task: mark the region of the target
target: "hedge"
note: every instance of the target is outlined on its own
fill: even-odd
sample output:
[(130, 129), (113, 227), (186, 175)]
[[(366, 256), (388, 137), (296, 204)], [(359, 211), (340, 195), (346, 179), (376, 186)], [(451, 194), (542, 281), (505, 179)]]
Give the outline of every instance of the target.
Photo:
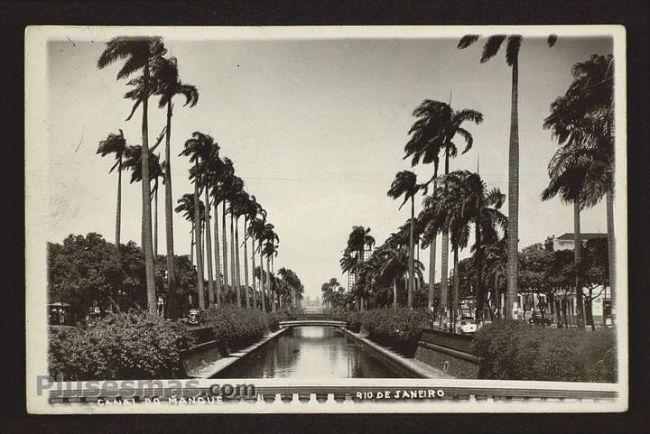
[(233, 305), (225, 305), (220, 307), (212, 307), (206, 310), (206, 325), (212, 328), (215, 339), (222, 347), (231, 350), (235, 350), (244, 348), (261, 339), (273, 325), (275, 320), (270, 314), (266, 314), (258, 309), (249, 309), (237, 307)]
[(341, 307), (337, 307), (326, 310), (325, 313), (330, 316), (335, 320), (345, 321), (348, 329), (354, 332), (359, 332), (362, 324), (362, 314), (357, 311), (347, 310)]
[(179, 378), (184, 376), (180, 361), (180, 352), (194, 346), (194, 339), (184, 324), (163, 319), (157, 316), (141, 313), (112, 314), (85, 329), (52, 330), (49, 339), (49, 349), (48, 356), (50, 375), (56, 379), (83, 381), (105, 379), (117, 380)]
[(362, 326), (368, 331), (368, 337), (372, 340), (380, 344), (400, 352), (407, 356), (412, 357), (416, 351), (421, 332), (421, 328), (425, 326), (427, 322), (427, 313), (413, 310), (403, 307), (393, 309), (375, 309), (367, 311), (362, 314), (361, 321)]
[(474, 336), (473, 352), (482, 359), (479, 371), (479, 378), (490, 379), (589, 382), (616, 382), (616, 354), (615, 333), (612, 329), (589, 331), (532, 326), (519, 321), (504, 321), (482, 327)]

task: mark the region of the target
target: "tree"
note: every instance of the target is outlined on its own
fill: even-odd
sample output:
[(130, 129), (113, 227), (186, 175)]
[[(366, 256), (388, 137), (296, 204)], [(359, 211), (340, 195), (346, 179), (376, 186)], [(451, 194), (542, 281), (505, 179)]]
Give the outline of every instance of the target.
[(545, 119), (544, 127), (552, 130), (554, 136), (564, 150), (555, 152), (562, 158), (562, 169), (573, 176), (572, 182), (581, 185), (582, 207), (592, 207), (606, 196), (607, 223), (609, 267), (613, 301), (615, 294), (615, 248), (613, 210), (614, 186), (614, 133), (613, 110), (613, 83), (614, 65), (612, 56), (593, 55), (589, 60), (575, 64), (572, 73), (574, 79), (564, 95), (556, 99), (551, 106), (551, 114)]
[(171, 168), (171, 132), (173, 109), (173, 98), (178, 95), (185, 97), (184, 106), (194, 107), (198, 103), (199, 93), (195, 86), (182, 83), (179, 78), (176, 58), (170, 58), (163, 61), (155, 74), (159, 87), (156, 93), (160, 95), (159, 108), (166, 107), (166, 123), (164, 172), (165, 178), (165, 227), (167, 259), (169, 301), (168, 310), (172, 319), (177, 318), (178, 314), (176, 295), (177, 284), (176, 273), (176, 268), (174, 264), (173, 219), (173, 198)]
[(408, 308), (412, 308), (413, 304), (413, 295), (415, 282), (414, 267), (414, 258), (415, 254), (414, 247), (414, 227), (415, 223), (414, 206), (414, 197), (422, 187), (417, 182), (417, 178), (416, 174), (410, 171), (402, 171), (397, 173), (387, 194), (391, 198), (396, 199), (405, 196), (400, 208), (410, 199), (411, 203), (411, 212), (409, 242), (409, 273), (408, 300), (407, 304)]
[[(348, 254), (352, 254), (356, 255), (357, 263), (362, 263), (364, 260), (364, 253), (367, 246), (370, 250), (374, 246), (375, 240), (369, 233), (371, 229), (360, 226), (353, 226), (352, 230), (349, 236), (345, 250)], [(363, 311), (363, 299), (362, 296), (359, 300), (359, 309)], [(358, 280), (358, 266), (355, 270), (355, 280)]]
[(462, 180), (461, 219), (473, 223), (475, 232), (475, 243), (473, 247), (477, 289), (476, 320), (482, 322), (484, 305), (487, 297), (483, 279), (483, 267), (484, 245), (497, 242), (499, 238), (497, 227), (505, 232), (507, 227), (507, 219), (499, 210), (503, 204), (506, 197), (496, 188), (488, 190), (486, 183), (482, 180), (479, 174), (466, 171), (462, 171), (458, 174)]
[(143, 95), (142, 100), (142, 163), (143, 167), (142, 180), (142, 223), (143, 245), (146, 274), (147, 294), (147, 305), (150, 313), (156, 314), (157, 309), (154, 262), (152, 240), (150, 191), (148, 132), (148, 106), (150, 79), (150, 68), (152, 63), (167, 52), (160, 37), (115, 37), (108, 42), (98, 61), (98, 67), (101, 69), (119, 60), (126, 60), (117, 74), (117, 80), (129, 77), (138, 71), (142, 70)]
[[(191, 138), (186, 141), (181, 156), (188, 156), (192, 165), (189, 178), (193, 182), (194, 188), (194, 204), (195, 222), (202, 222), (203, 217), (200, 213), (199, 203), (201, 202), (200, 195), (204, 188), (203, 174), (201, 166), (209, 157), (215, 144), (213, 139), (208, 135), (198, 132), (194, 132)], [(197, 263), (197, 274), (199, 305), (199, 309), (205, 309), (204, 279), (203, 262), (202, 223), (195, 224), (195, 240)], [(209, 203), (205, 203), (205, 211), (209, 210)], [(212, 286), (210, 281), (209, 291), (212, 292)]]
[[(506, 42), (506, 62), (512, 69), (511, 112), (508, 160), (508, 252), (508, 274), (505, 313), (507, 318), (512, 318), (513, 312), (513, 303), (517, 296), (518, 286), (517, 282), (518, 276), (518, 216), (519, 194), (519, 147), (518, 124), (518, 83), (519, 53), (522, 41), (521, 35), (493, 35), (488, 37), (483, 49), (480, 61), (484, 63), (494, 57), (499, 51), (503, 43)], [(466, 35), (459, 40), (458, 48), (463, 49), (467, 48), (479, 39), (479, 35)], [(550, 35), (547, 41), (551, 48), (557, 40), (557, 35)]]
[[(405, 154), (405, 159), (410, 157), (412, 166), (418, 165), (421, 159), (424, 164), (434, 162), (434, 174), (432, 178), (435, 191), (440, 152), (444, 153), (445, 169), (445, 174), (449, 174), (449, 158), (457, 155), (458, 149), (454, 139), (458, 134), (465, 142), (464, 153), (470, 150), (473, 144), (473, 138), (470, 132), (463, 127), (464, 122), (482, 123), (483, 116), (480, 112), (471, 109), (455, 110), (447, 103), (427, 99), (416, 108), (412, 115), (418, 118), (409, 131), (410, 139), (404, 148)], [(441, 283), (442, 299), (446, 300), (448, 289), (447, 273), (449, 248), (447, 230), (442, 228)], [(430, 239), (431, 252), (430, 257), (430, 293), (433, 288), (435, 264), (436, 231)], [(433, 293), (428, 298), (433, 301)], [(443, 304), (440, 309), (446, 309)]]
[(110, 133), (108, 137), (100, 142), (98, 147), (97, 154), (100, 154), (102, 158), (110, 154), (114, 154), (116, 161), (109, 171), (111, 174), (116, 168), (118, 173), (117, 195), (116, 218), (116, 222), (115, 243), (117, 256), (119, 257), (120, 236), (121, 228), (121, 190), (122, 172), (123, 158), (127, 149), (127, 143), (122, 130), (120, 129), (118, 134)]
[[(198, 202), (198, 211), (196, 207), (195, 194), (186, 193), (177, 201), (178, 205), (174, 210), (178, 213), (182, 213), (187, 221), (191, 222), (192, 226), (191, 232), (193, 241), (190, 250), (191, 253), (195, 245), (197, 244), (193, 236), (198, 233), (196, 226), (202, 225), (204, 221), (205, 209), (205, 204), (201, 201)], [(200, 262), (198, 254), (199, 254), (201, 249), (197, 247), (197, 265), (196, 269), (197, 279), (197, 293), (199, 300), (204, 299), (203, 286), (203, 274), (198, 272)]]

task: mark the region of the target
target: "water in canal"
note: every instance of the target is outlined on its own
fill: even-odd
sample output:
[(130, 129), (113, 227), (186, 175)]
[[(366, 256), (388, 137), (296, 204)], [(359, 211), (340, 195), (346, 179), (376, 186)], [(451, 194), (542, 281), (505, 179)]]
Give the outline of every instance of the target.
[(218, 378), (401, 378), (405, 374), (392, 368), (369, 350), (349, 339), (343, 331), (333, 327), (309, 326), (292, 328), (279, 337), (268, 343), (228, 369), (218, 374)]

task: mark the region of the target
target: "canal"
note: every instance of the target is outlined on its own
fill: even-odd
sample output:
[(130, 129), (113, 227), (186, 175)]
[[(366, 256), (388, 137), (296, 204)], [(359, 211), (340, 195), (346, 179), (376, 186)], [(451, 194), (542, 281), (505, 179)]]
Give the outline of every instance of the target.
[(401, 378), (411, 375), (389, 365), (372, 350), (364, 347), (347, 336), (344, 331), (334, 327), (320, 326), (293, 327), (277, 338), (267, 343), (217, 375), (213, 378)]

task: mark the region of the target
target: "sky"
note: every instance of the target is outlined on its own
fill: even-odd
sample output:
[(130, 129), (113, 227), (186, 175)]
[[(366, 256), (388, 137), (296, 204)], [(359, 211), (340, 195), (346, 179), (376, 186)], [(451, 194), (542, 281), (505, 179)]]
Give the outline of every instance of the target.
[[(510, 118), (511, 72), (502, 53), (484, 65), (479, 63), (482, 41), (465, 50), (456, 49), (457, 39), (357, 39), (315, 40), (246, 40), (164, 41), (170, 55), (177, 57), (181, 79), (199, 88), (200, 99), (195, 108), (183, 107), (181, 99), (176, 101), (172, 127), (173, 189), (175, 199), (193, 190), (188, 178), (189, 161), (177, 155), (194, 130), (212, 135), (221, 147), (221, 155), (231, 159), (247, 190), (263, 205), (280, 238), (279, 254), (275, 261), (276, 270), (283, 266), (293, 269), (303, 281), (306, 296), (319, 297), (321, 284), (333, 276), (346, 283), (338, 263), (353, 225), (367, 226), (379, 244), (409, 218), (409, 207), (398, 210), (399, 204), (385, 195), (396, 172), (407, 169), (415, 171), (422, 182), (433, 174), (432, 164), (413, 167), (402, 157), (415, 109), (425, 98), (450, 102), (455, 109), (471, 108), (484, 113), (482, 125), (465, 125), (475, 138), (472, 150), (451, 160), (451, 169), (477, 170), (489, 185), (507, 193), (507, 161)], [(125, 81), (115, 81), (119, 63), (99, 71), (95, 65), (107, 41), (76, 41), (69, 39), (48, 43), (48, 139), (50, 215), (49, 241), (60, 242), (68, 235), (97, 232), (114, 242), (117, 175), (108, 173), (113, 161), (95, 154), (99, 141), (122, 128), (129, 144), (141, 144), (140, 112), (126, 123), (132, 103), (122, 98), (127, 88)], [(551, 49), (544, 39), (525, 38), (520, 55), (519, 84), (520, 190), (519, 240), (520, 248), (573, 230), (573, 208), (556, 199), (541, 203), (540, 194), (548, 182), (547, 165), (557, 144), (542, 126), (552, 101), (566, 90), (571, 81), (571, 66), (596, 54), (612, 53), (610, 38), (561, 38)], [(140, 244), (141, 186), (128, 183), (129, 175), (123, 177), (122, 242), (133, 240)], [(603, 203), (583, 213), (582, 232), (606, 232), (606, 220)], [(178, 215), (174, 218), (175, 254), (190, 254), (190, 225)], [(151, 102), (149, 115), (150, 137), (157, 136), (165, 124), (165, 112)], [(163, 200), (159, 199), (159, 254), (165, 254)], [(428, 265), (428, 251), (421, 250), (421, 261)], [(507, 215), (507, 202), (501, 210)]]

